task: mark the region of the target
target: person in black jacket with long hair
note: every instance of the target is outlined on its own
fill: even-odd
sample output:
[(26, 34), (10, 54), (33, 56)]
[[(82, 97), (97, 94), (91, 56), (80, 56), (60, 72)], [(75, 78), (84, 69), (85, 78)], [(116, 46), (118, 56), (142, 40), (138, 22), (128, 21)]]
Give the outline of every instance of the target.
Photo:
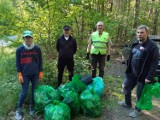
[(77, 45), (76, 40), (72, 37), (70, 33), (71, 33), (71, 27), (67, 25), (66, 24), (63, 28), (63, 35), (59, 37), (57, 41), (56, 46), (58, 53), (58, 85), (55, 87), (58, 88), (62, 83), (63, 74), (65, 66), (67, 66), (67, 68), (69, 72), (69, 79), (71, 82), (74, 72), (74, 54), (76, 53), (77, 49)]
[[(148, 83), (153, 82), (154, 78), (154, 74), (158, 65), (159, 53), (158, 47), (157, 46), (155, 42), (148, 37), (149, 32), (149, 28), (147, 26), (143, 25), (142, 25), (137, 28), (137, 40), (136, 42), (132, 44), (132, 46), (128, 62), (126, 72), (126, 79), (124, 80), (122, 85), (124, 94), (125, 96), (125, 101), (119, 101), (118, 104), (128, 108), (132, 107), (131, 96), (131, 92), (136, 85), (137, 85), (137, 101), (140, 99), (144, 85)], [(135, 105), (135, 110), (128, 115), (132, 117), (136, 117), (138, 116), (142, 113), (140, 109), (136, 106)]]

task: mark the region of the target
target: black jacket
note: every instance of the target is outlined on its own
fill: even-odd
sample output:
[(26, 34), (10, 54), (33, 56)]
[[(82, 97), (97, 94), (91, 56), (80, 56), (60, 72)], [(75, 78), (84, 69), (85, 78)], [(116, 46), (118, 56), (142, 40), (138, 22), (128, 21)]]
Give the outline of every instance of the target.
[(63, 34), (62, 36), (58, 38), (56, 45), (57, 50), (59, 54), (59, 57), (62, 58), (73, 58), (73, 57), (77, 50), (77, 44), (75, 39), (70, 35), (68, 40), (65, 39)]
[[(147, 40), (143, 45), (145, 48), (147, 52), (147, 54), (145, 58), (145, 60), (142, 67), (140, 74), (138, 77), (137, 81), (145, 82), (145, 78), (146, 79), (153, 81), (154, 75), (155, 72), (157, 67), (158, 67), (159, 57), (159, 52), (158, 48), (156, 44), (152, 39), (151, 41), (148, 37)], [(126, 73), (127, 76), (127, 73), (131, 73), (131, 58), (132, 60), (131, 52), (130, 54), (127, 66)], [(136, 42), (132, 44), (132, 49), (138, 44), (139, 44), (137, 40)]]

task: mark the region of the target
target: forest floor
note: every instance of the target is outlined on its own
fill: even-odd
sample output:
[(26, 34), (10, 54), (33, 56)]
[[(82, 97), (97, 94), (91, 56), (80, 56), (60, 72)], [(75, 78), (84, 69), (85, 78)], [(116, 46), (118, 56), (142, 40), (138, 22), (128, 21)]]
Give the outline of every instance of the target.
[[(121, 91), (121, 85), (124, 78), (125, 65), (123, 64), (121, 64), (121, 62), (119, 58), (115, 59), (108, 63), (106, 63), (106, 70), (104, 79), (105, 83), (105, 90), (103, 95), (101, 99), (102, 101), (102, 115), (96, 118), (91, 118), (82, 114), (80, 114), (71, 119), (74, 120), (159, 120), (160, 116), (160, 100), (158, 99), (153, 98), (153, 109), (150, 111), (143, 111), (142, 110), (143, 114), (136, 118), (131, 118), (128, 114), (134, 110), (134, 108), (136, 100), (135, 89), (133, 90), (132, 97), (133, 108), (130, 109), (124, 108), (121, 106), (119, 106), (117, 102), (120, 100), (123, 100), (123, 94)], [(23, 111), (25, 115), (24, 114), (23, 120), (43, 120), (43, 119), (42, 115), (37, 115), (33, 118), (29, 116), (27, 107), (26, 109), (25, 107), (24, 111)], [(15, 120), (14, 115), (15, 115), (15, 111), (11, 111), (8, 116), (8, 117), (3, 120), (14, 120)], [(2, 120), (4, 119), (0, 119)]]

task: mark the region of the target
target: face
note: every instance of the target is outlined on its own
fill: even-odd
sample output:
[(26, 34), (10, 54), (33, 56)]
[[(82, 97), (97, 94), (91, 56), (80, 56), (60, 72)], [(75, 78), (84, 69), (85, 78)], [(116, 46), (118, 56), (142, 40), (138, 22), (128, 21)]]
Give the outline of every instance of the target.
[(141, 42), (143, 43), (144, 42), (147, 40), (148, 33), (147, 32), (145, 29), (138, 29), (137, 32), (137, 39)]
[(32, 44), (32, 40), (33, 38), (29, 36), (25, 36), (27, 37), (24, 37), (24, 40), (27, 46), (30, 46)]
[(70, 29), (63, 29), (64, 36), (69, 36), (70, 34)]
[(100, 33), (101, 32), (104, 30), (104, 24), (102, 22), (98, 22), (97, 25), (97, 29)]

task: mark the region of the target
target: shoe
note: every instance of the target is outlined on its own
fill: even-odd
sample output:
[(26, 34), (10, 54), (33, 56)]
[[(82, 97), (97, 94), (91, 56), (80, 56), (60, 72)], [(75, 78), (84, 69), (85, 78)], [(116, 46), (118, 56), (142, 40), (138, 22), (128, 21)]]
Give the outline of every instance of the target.
[(22, 120), (22, 113), (20, 108), (19, 107), (16, 111), (16, 114), (15, 119), (18, 120)]
[(30, 116), (34, 116), (35, 115), (35, 111), (33, 107), (30, 107), (30, 113), (29, 111)]
[(129, 116), (134, 118), (142, 114), (142, 112), (140, 111), (135, 110), (129, 114)]
[(132, 106), (133, 105), (128, 105), (123, 101), (118, 101), (118, 104), (126, 108), (131, 108)]

